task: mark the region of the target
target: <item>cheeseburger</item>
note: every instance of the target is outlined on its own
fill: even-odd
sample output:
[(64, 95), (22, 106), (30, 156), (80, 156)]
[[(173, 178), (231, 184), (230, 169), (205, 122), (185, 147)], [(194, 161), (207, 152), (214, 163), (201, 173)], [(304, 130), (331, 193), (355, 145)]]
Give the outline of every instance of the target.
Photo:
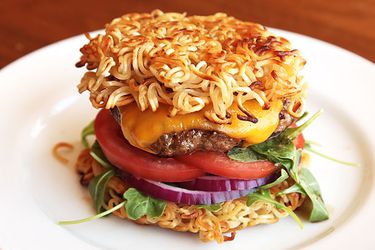
[[(83, 185), (87, 185), (98, 215), (84, 221), (110, 214), (142, 224), (154, 224), (171, 230), (198, 233), (201, 240), (221, 242), (234, 239), (236, 232), (241, 229), (259, 224), (277, 222), (280, 218), (290, 215), (302, 226), (301, 220), (294, 214), (295, 209), (302, 207), (308, 220), (315, 222), (327, 219), (328, 215), (317, 184), (310, 171), (303, 167), (307, 159), (302, 132), (318, 114), (301, 124), (301, 119), (304, 113), (306, 85), (299, 73), (306, 63), (298, 50), (292, 48), (288, 41), (269, 32), (264, 26), (254, 23), (241, 21), (222, 13), (209, 16), (190, 16), (178, 13), (166, 13), (156, 10), (150, 13), (131, 13), (115, 19), (105, 27), (105, 33), (92, 37), (87, 34), (88, 43), (81, 48), (82, 56), (76, 67), (86, 67), (88, 71), (84, 74), (78, 86), (79, 93), (88, 92), (91, 104), (99, 110), (95, 120), (82, 131), (82, 139), (86, 149), (81, 152), (76, 164)], [(88, 135), (95, 135), (95, 141), (87, 142)], [(61, 224), (76, 223), (81, 221), (61, 222)]]

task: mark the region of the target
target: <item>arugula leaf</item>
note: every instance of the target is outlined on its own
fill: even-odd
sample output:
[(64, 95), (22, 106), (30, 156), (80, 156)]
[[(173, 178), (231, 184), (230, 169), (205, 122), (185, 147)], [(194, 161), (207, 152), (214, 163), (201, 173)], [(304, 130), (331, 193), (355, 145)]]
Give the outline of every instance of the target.
[(95, 208), (97, 212), (98, 213), (102, 212), (102, 210), (104, 203), (104, 199), (106, 186), (109, 180), (113, 177), (115, 173), (113, 169), (104, 172), (99, 175), (95, 176), (90, 182), (88, 187), (90, 195), (91, 196), (94, 203)]
[(134, 188), (130, 188), (123, 194), (123, 198), (127, 200), (125, 206), (127, 214), (130, 219), (136, 220), (140, 218), (145, 215), (147, 215), (153, 218), (158, 217), (162, 215), (164, 211), (166, 206), (166, 202), (161, 200), (155, 199), (149, 196), (144, 195)]
[(227, 155), (230, 159), (242, 162), (252, 162), (257, 161), (262, 159), (262, 157), (258, 154), (253, 151), (246, 148), (235, 147), (228, 152)]
[(293, 179), (298, 180), (298, 176), (295, 171), (298, 167), (299, 160), (300, 154), (299, 156), (293, 141), (307, 126), (308, 126), (320, 115), (322, 111), (320, 110), (309, 119), (305, 123), (298, 127), (294, 128), (288, 128), (281, 133), (277, 136), (265, 141), (265, 142), (253, 145), (247, 148), (239, 149), (241, 148), (236, 148), (228, 152), (228, 157), (234, 160), (249, 162), (250, 161), (255, 161), (260, 159), (265, 158), (273, 162), (278, 163), (284, 166), (290, 173)]
[(301, 171), (300, 176), (300, 184), (303, 189), (306, 193), (309, 198), (309, 202), (311, 202), (310, 206), (308, 207), (309, 211), (309, 221), (313, 222), (317, 222), (325, 220), (329, 218), (328, 210), (327, 209), (321, 196), (321, 191), (318, 183), (312, 174), (308, 169), (303, 168)]
[(95, 134), (94, 127), (94, 121), (92, 121), (82, 130), (81, 134), (81, 138), (82, 144), (83, 144), (85, 148), (89, 148), (89, 144), (87, 138), (89, 135), (93, 135)]
[(319, 142), (310, 140), (306, 140), (305, 138), (305, 141), (304, 148), (309, 147), (316, 146), (320, 146), (318, 147), (322, 146)]
[(301, 156), (301, 152), (297, 150), (293, 142), (293, 140), (321, 114), (323, 110), (321, 110), (316, 113), (309, 119), (305, 123), (298, 127), (294, 128), (288, 128), (281, 133), (277, 136), (266, 141), (262, 143), (251, 146), (250, 149), (261, 155), (265, 157), (269, 160), (280, 164), (284, 166), (289, 173), (292, 178), (298, 183), (299, 181), (298, 173), (298, 169), (299, 161)]
[(302, 115), (302, 116), (297, 119), (296, 122), (298, 122), (303, 119), (308, 115), (308, 112), (305, 111)]
[(299, 168), (301, 156), (302, 155), (302, 151), (300, 150), (295, 150), (295, 158), (293, 160), (293, 165), (291, 170), (290, 171), (291, 176), (298, 184), (299, 182)]
[(222, 203), (218, 203), (209, 205), (199, 205), (195, 206), (199, 209), (199, 208), (203, 208), (211, 212), (217, 212), (221, 210), (222, 208), (222, 206), (224, 202), (220, 202)]
[(296, 183), (295, 184), (286, 189), (283, 190), (276, 194), (276, 196), (289, 194), (290, 193), (300, 193), (306, 195), (306, 193), (303, 188), (302, 188), (300, 184)]
[(294, 171), (296, 163), (298, 168), (298, 152), (293, 142), (289, 140), (282, 140), (278, 137), (276, 137), (259, 144), (251, 145), (250, 149), (263, 156), (269, 160), (277, 164), (282, 164), (289, 173), (293, 179), (298, 180), (298, 174)]
[(313, 142), (309, 141), (310, 142), (305, 142), (305, 146), (304, 149), (317, 155), (328, 160), (330, 160), (337, 163), (348, 166), (357, 167), (359, 166), (359, 164), (351, 162), (340, 160), (322, 153), (316, 150), (312, 147)]
[[(307, 169), (303, 168), (299, 174), (298, 170), (299, 160), (301, 156), (301, 151), (295, 149), (295, 147), (290, 147), (282, 148), (281, 144), (275, 145), (269, 144), (269, 149), (267, 150), (261, 147), (257, 147), (257, 145), (252, 146), (256, 152), (264, 154), (268, 159), (276, 163), (279, 163), (283, 165), (297, 184), (299, 184), (301, 190), (298, 190), (302, 193), (304, 192), (312, 203), (310, 208), (308, 208), (309, 212), (309, 220), (313, 222), (328, 219), (328, 212), (321, 198), (320, 190), (317, 182), (311, 173)], [(293, 187), (296, 188), (297, 186)]]
[(320, 110), (316, 113), (304, 123), (301, 125), (295, 128), (288, 128), (279, 135), (285, 139), (294, 140), (298, 135), (302, 133), (302, 131), (306, 128), (317, 118), (322, 114), (323, 110)]
[(107, 168), (113, 168), (112, 164), (108, 161), (96, 139), (95, 141), (91, 148), (90, 155), (104, 167)]
[[(309, 220), (313, 222), (328, 219), (328, 212), (321, 197), (319, 185), (311, 173), (306, 169), (302, 169), (299, 174), (298, 167), (301, 155), (301, 151), (296, 149), (293, 140), (308, 126), (322, 113), (319, 111), (303, 124), (296, 128), (288, 128), (277, 136), (259, 144), (253, 145), (246, 149), (251, 150), (276, 164), (280, 164), (285, 168), (296, 183), (296, 184), (288, 189), (283, 191), (285, 193), (294, 191), (295, 192), (305, 193), (307, 195), (308, 199), (307, 203), (310, 202), (309, 213)], [(254, 198), (260, 198), (255, 195)], [(264, 189), (260, 190), (264, 192)]]
[(276, 208), (281, 209), (288, 213), (298, 224), (301, 227), (299, 228), (303, 228), (303, 224), (296, 214), (290, 208), (279, 202), (278, 202), (271, 197), (270, 192), (269, 190), (264, 190), (262, 189), (258, 192), (249, 194), (247, 198), (247, 206), (250, 206), (257, 201), (261, 200), (274, 205)]
[(279, 184), (285, 180), (289, 177), (288, 173), (283, 169), (282, 168), (281, 173), (280, 177), (279, 177), (274, 181), (268, 184), (264, 185), (259, 188), (263, 189), (268, 189), (278, 184)]
[(83, 219), (67, 221), (59, 221), (58, 223), (59, 225), (63, 225), (78, 224), (91, 221), (96, 219), (104, 217), (109, 214), (110, 214), (115, 211), (119, 209), (125, 205), (125, 200), (114, 207), (108, 210), (106, 210), (101, 213)]
[[(114, 207), (108, 210), (106, 210), (93, 216), (88, 217), (83, 219), (67, 221), (59, 221), (58, 224), (62, 225), (77, 224), (87, 222), (96, 219), (101, 218), (121, 208), (121, 207), (125, 207), (127, 213), (130, 218), (135, 220), (141, 217), (146, 214), (151, 217), (158, 217), (162, 215), (166, 206), (166, 202), (159, 200), (154, 199), (150, 197), (144, 195), (134, 188), (130, 188), (124, 193), (123, 197), (127, 200), (120, 203)], [(105, 174), (113, 171), (114, 170), (110, 170), (102, 174)]]

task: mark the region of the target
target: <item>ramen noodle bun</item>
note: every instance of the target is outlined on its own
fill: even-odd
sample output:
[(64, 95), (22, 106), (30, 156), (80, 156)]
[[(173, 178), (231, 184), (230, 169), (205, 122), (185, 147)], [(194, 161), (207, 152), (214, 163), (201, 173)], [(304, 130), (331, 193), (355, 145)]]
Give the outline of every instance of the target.
[(84, 75), (78, 87), (80, 92), (89, 91), (91, 104), (97, 108), (109, 108), (120, 107), (136, 101), (140, 110), (157, 110), (161, 103), (169, 105), (171, 116), (199, 111), (208, 106), (205, 115), (209, 120), (218, 123), (231, 123), (227, 110), (235, 103), (244, 111), (244, 102), (254, 99), (266, 110), (271, 100), (289, 98), (288, 112), (295, 117), (301, 116), (303, 112), (305, 89), (302, 77), (298, 74), (305, 63), (298, 50), (292, 49), (290, 44), (286, 39), (273, 35), (263, 25), (241, 21), (222, 13), (209, 16), (190, 16), (178, 13), (164, 13), (158, 9), (151, 13), (137, 14), (139, 13), (127, 14), (114, 20), (106, 26), (104, 35), (98, 35), (93, 38), (87, 35), (89, 42), (81, 49), (82, 55), (76, 66), (80, 67), (85, 65), (89, 71)]
[[(246, 206), (246, 197), (224, 202), (221, 209), (215, 212), (209, 211), (201, 207), (194, 205), (186, 205), (167, 202), (166, 208), (160, 217), (154, 218), (144, 216), (134, 222), (141, 224), (153, 224), (168, 229), (185, 232), (198, 233), (201, 241), (215, 241), (220, 243), (234, 239), (236, 231), (260, 224), (272, 224), (289, 215), (286, 211), (279, 209), (274, 205), (260, 200), (250, 206)], [(81, 176), (81, 183), (87, 185), (91, 179), (100, 174), (105, 169), (96, 160), (91, 157), (88, 150), (83, 150), (78, 158), (76, 165), (76, 170)], [(124, 201), (122, 195), (130, 186), (122, 179), (115, 176), (108, 181), (106, 192), (106, 209), (109, 210)], [(279, 197), (279, 202), (289, 207), (293, 210), (301, 206), (306, 197), (298, 193), (291, 193)], [(292, 181), (284, 181), (271, 189), (272, 195), (286, 189), (294, 184)], [(127, 215), (125, 208), (121, 207), (122, 208), (113, 212), (115, 216), (132, 221)], [(302, 166), (307, 163), (303, 161)]]

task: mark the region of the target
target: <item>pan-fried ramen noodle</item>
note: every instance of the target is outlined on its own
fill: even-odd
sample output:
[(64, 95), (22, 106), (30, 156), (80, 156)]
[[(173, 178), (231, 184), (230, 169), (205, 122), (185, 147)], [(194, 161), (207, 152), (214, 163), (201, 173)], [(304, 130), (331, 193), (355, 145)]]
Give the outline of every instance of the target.
[[(224, 241), (234, 240), (235, 232), (244, 228), (254, 226), (260, 224), (269, 224), (277, 222), (281, 218), (285, 217), (289, 214), (282, 210), (277, 209), (274, 205), (260, 200), (254, 203), (250, 206), (246, 206), (246, 197), (238, 199), (224, 202), (221, 209), (216, 212), (211, 212), (203, 208), (198, 208), (194, 205), (184, 205), (168, 202), (163, 214), (159, 217), (155, 218), (151, 218), (146, 215), (134, 222), (141, 224), (155, 224), (163, 228), (186, 232), (199, 233), (199, 238), (203, 241), (216, 241), (220, 243)], [(87, 185), (90, 179), (101, 173), (104, 169), (98, 162), (91, 157), (88, 149), (82, 151), (76, 163), (76, 168), (81, 177), (81, 183)], [(115, 175), (109, 180), (106, 190), (106, 204), (105, 209), (108, 210), (123, 202), (122, 194), (128, 189), (127, 183)], [(276, 197), (277, 201), (287, 206), (293, 210), (302, 205), (305, 198), (298, 193), (291, 193)], [(271, 188), (271, 194), (277, 193), (293, 185), (291, 181), (287, 180)], [(114, 211), (113, 214), (123, 219), (128, 219), (127, 214), (123, 205), (119, 210)]]
[(74, 147), (72, 144), (64, 142), (60, 142), (56, 144), (55, 144), (53, 148), (52, 149), (53, 156), (62, 163), (66, 165), (67, 163), (68, 165), (69, 160), (61, 154), (61, 150), (64, 149), (70, 151), (71, 151), (75, 148)]
[(212, 110), (205, 113), (206, 117), (212, 121), (220, 123), (230, 123), (227, 110), (234, 102), (243, 108), (243, 103), (254, 98), (262, 107), (267, 108), (271, 100), (288, 98), (292, 101), (288, 110), (291, 115), (298, 117), (303, 113), (305, 89), (305, 85), (299, 71), (304, 67), (305, 61), (297, 50), (292, 49), (290, 43), (285, 39), (271, 34), (264, 26), (254, 23), (241, 21), (222, 13), (209, 16), (189, 16), (177, 13), (164, 13), (158, 9), (148, 14), (127, 14), (114, 20), (106, 26), (105, 34), (93, 38), (88, 35), (89, 43), (81, 48), (82, 55), (77, 67), (86, 65), (87, 69), (95, 71), (86, 72), (78, 86), (80, 92), (89, 91), (92, 104), (97, 108), (109, 108), (126, 105), (135, 101), (141, 110), (151, 109), (155, 111), (161, 102), (172, 106), (170, 115), (191, 113), (201, 110), (208, 105), (212, 105)]

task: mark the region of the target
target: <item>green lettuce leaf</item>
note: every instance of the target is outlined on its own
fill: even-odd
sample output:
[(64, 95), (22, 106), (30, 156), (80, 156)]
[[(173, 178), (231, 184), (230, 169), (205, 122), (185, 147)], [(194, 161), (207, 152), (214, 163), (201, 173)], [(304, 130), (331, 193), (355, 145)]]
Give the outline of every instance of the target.
[(252, 150), (250, 150), (247, 148), (233, 147), (227, 154), (227, 155), (230, 159), (242, 162), (252, 162), (264, 159), (258, 154)]
[(275, 200), (271, 197), (270, 192), (269, 190), (265, 190), (261, 189), (261, 190), (255, 193), (252, 193), (248, 195), (247, 200), (247, 206), (250, 206), (254, 203), (260, 200), (272, 204), (277, 208), (283, 210), (289, 214), (298, 224), (301, 228), (303, 228), (303, 224), (296, 214), (290, 208), (279, 202)]
[(261, 155), (271, 161), (275, 163), (283, 166), (289, 173), (293, 179), (298, 180), (298, 174), (294, 171), (294, 166), (297, 165), (298, 167), (298, 152), (293, 142), (289, 140), (281, 140), (277, 137), (274, 138), (266, 141), (262, 143), (251, 146), (250, 149)]
[(93, 135), (95, 134), (94, 127), (94, 121), (92, 121), (82, 130), (81, 134), (81, 138), (82, 144), (83, 144), (85, 148), (89, 148), (89, 143), (87, 139), (87, 138), (89, 135)]
[(158, 217), (162, 215), (164, 211), (166, 206), (166, 202), (161, 200), (155, 199), (149, 196), (143, 194), (134, 188), (130, 188), (124, 193), (123, 197), (126, 201), (125, 206), (127, 214), (130, 219), (136, 220), (140, 218), (145, 215), (153, 218)]
[(303, 188), (302, 188), (300, 184), (296, 183), (295, 184), (286, 189), (285, 189), (282, 191), (276, 194), (276, 196), (284, 195), (292, 193), (300, 193), (306, 195), (306, 193)]
[(303, 132), (307, 127), (311, 125), (313, 121), (319, 117), (322, 113), (324, 111), (320, 110), (319, 111), (309, 118), (306, 122), (299, 126), (294, 128), (288, 128), (283, 131), (280, 135), (283, 139), (291, 140), (291, 141), (297, 138), (297, 136)]
[(303, 124), (295, 128), (288, 128), (281, 133), (277, 136), (270, 139), (262, 143), (251, 146), (250, 149), (261, 155), (271, 161), (281, 165), (285, 167), (288, 171), (291, 177), (298, 183), (298, 166), (301, 153), (296, 148), (293, 142), (302, 131), (306, 128), (320, 115), (322, 111), (319, 111)]
[(359, 167), (359, 164), (357, 163), (345, 161), (341, 160), (331, 156), (325, 154), (318, 151), (314, 149), (313, 144), (320, 145), (310, 141), (305, 141), (305, 145), (304, 149), (321, 157), (326, 159), (343, 165), (355, 167)]
[(106, 186), (109, 180), (113, 177), (115, 173), (113, 169), (110, 169), (94, 177), (90, 182), (88, 187), (90, 195), (92, 198), (97, 213), (101, 213), (104, 205), (104, 198), (105, 194)]
[[(237, 149), (233, 152), (229, 151), (228, 155), (232, 160), (253, 161), (260, 158), (266, 159), (273, 162), (278, 165), (282, 166), (296, 183), (295, 185), (280, 193), (281, 194), (291, 193), (292, 191), (302, 193), (307, 195), (308, 200), (311, 204), (309, 211), (309, 220), (313, 222), (328, 219), (328, 212), (323, 202), (318, 184), (312, 174), (306, 169), (299, 171), (299, 165), (301, 154), (301, 150), (297, 150), (293, 142), (294, 139), (320, 115), (322, 111), (319, 111), (299, 127), (293, 128), (288, 128), (278, 135), (262, 143), (256, 144), (241, 150)], [(262, 187), (261, 191), (271, 187), (266, 185), (265, 187)], [(259, 193), (249, 197), (258, 198)]]
[(59, 221), (58, 224), (61, 225), (65, 225), (78, 224), (87, 222), (104, 217), (110, 214), (119, 209), (125, 205), (125, 201), (122, 202), (112, 208), (108, 210), (106, 210), (100, 213), (86, 218), (75, 220), (63, 221)]
[(268, 189), (278, 184), (279, 184), (284, 181), (289, 177), (288, 173), (283, 169), (281, 171), (281, 175), (276, 180), (272, 182), (267, 184), (260, 187), (262, 189)]
[(303, 189), (309, 198), (310, 199), (306, 202), (310, 202), (307, 207), (308, 207), (309, 221), (313, 222), (317, 222), (329, 219), (328, 211), (321, 196), (321, 191), (318, 183), (312, 174), (307, 168), (302, 168), (300, 175), (300, 185)]
[(108, 161), (96, 139), (94, 143), (91, 147), (90, 151), (90, 155), (104, 167), (109, 169), (114, 167), (112, 165), (109, 161)]
[(199, 208), (203, 208), (211, 212), (217, 212), (221, 210), (222, 208), (223, 202), (220, 203), (219, 203), (208, 205), (198, 205), (195, 207)]

